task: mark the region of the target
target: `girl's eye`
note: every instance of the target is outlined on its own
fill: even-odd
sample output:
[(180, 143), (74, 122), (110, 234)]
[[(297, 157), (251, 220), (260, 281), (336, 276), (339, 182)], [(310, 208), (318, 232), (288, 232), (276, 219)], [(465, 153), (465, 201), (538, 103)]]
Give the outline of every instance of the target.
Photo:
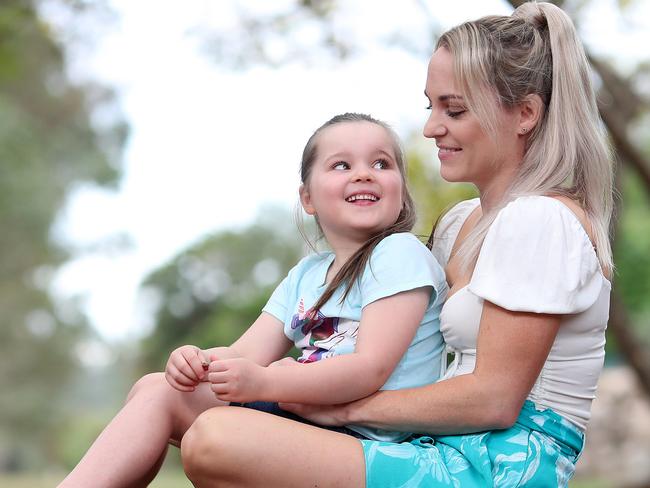
[(385, 159), (377, 159), (373, 164), (373, 168), (378, 169), (385, 169), (389, 168), (390, 165), (389, 164)]
[(429, 102), (425, 108), (427, 110), (431, 110), (432, 108), (432, 104)]
[(332, 169), (338, 170), (342, 170), (349, 169), (349, 165), (348, 163), (343, 161), (340, 161), (333, 164)]
[(465, 110), (467, 109), (460, 109), (456, 110), (448, 109), (447, 110), (446, 112), (448, 116), (452, 118), (456, 118), (460, 116), (467, 111)]

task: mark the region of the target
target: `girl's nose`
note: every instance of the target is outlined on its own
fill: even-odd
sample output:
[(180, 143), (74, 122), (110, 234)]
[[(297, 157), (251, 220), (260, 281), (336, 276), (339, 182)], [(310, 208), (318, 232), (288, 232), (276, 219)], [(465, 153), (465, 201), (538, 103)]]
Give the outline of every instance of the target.
[(357, 182), (366, 181), (372, 181), (373, 177), (372, 173), (369, 168), (364, 165), (362, 166), (358, 166), (355, 170), (352, 176), (353, 181)]

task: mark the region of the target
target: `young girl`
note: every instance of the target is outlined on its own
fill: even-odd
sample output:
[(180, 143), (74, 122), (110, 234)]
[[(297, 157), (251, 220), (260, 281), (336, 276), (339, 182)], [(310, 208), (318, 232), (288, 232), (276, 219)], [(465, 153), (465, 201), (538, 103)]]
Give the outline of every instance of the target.
[[(447, 289), (444, 272), (427, 248), (409, 232), (415, 222), (413, 203), (405, 183), (405, 165), (396, 134), (384, 123), (363, 114), (343, 114), (330, 119), (312, 135), (304, 149), (301, 168), (300, 202), (306, 213), (313, 216), (333, 252), (311, 255), (298, 262), (275, 291), (260, 316), (233, 346), (202, 350), (194, 346), (182, 346), (171, 353), (163, 379), (160, 374), (146, 376), (135, 385), (126, 404), (73, 471), (60, 486), (128, 486), (145, 484), (152, 479), (161, 463), (168, 443), (178, 444), (186, 430), (204, 409), (236, 402), (257, 402), (244, 405), (283, 415), (275, 402), (337, 404), (363, 398), (379, 390), (422, 386), (438, 379), (443, 345), (439, 328), (439, 314)], [(363, 438), (396, 441), (409, 437), (407, 433), (350, 425), (336, 430)], [(298, 360), (281, 359), (294, 344), (303, 352)]]

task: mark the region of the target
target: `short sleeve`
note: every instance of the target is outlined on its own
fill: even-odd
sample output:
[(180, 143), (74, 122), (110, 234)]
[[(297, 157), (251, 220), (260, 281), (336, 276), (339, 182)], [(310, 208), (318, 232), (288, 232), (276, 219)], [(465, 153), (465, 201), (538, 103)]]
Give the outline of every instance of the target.
[(284, 323), (288, 312), (288, 308), (287, 304), (288, 300), (288, 295), (287, 290), (289, 286), (290, 275), (287, 275), (276, 288), (267, 302), (262, 311), (270, 314), (279, 320)]
[(444, 272), (427, 247), (423, 244), (413, 235), (409, 233), (399, 233), (388, 236), (379, 243), (373, 252), (365, 269), (360, 281), (361, 302), (363, 307), (379, 299), (405, 291), (427, 286), (431, 286), (434, 291), (430, 300), (430, 305), (437, 299), (443, 299), (446, 292), (446, 284)]
[(561, 202), (553, 198), (540, 196), (519, 197), (501, 210), (492, 224), (484, 240), (468, 290), (480, 298), (512, 311), (559, 314), (579, 313), (587, 309), (597, 300), (605, 279), (602, 274), (596, 253), (588, 236), (575, 214)]
[(447, 211), (439, 221), (436, 226), (433, 238), (431, 251), (433, 255), (442, 266), (445, 266), (449, 259), (450, 254), (459, 232), (464, 222), (474, 209), (480, 204), (478, 197), (460, 202)]
[(297, 283), (304, 272), (306, 268), (310, 268), (314, 263), (323, 260), (322, 256), (316, 255), (309, 255), (300, 260), (289, 272), (276, 288), (262, 310), (267, 313), (271, 314), (284, 323), (289, 313), (293, 313), (291, 301), (297, 287)]

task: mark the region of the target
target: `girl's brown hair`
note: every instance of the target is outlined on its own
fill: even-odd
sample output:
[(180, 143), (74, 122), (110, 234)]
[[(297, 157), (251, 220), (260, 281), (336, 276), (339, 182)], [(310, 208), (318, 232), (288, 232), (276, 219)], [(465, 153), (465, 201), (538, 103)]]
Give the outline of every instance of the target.
[[(314, 312), (320, 309), (332, 296), (341, 285), (345, 285), (345, 289), (342, 297), (341, 302), (348, 296), (354, 284), (361, 276), (374, 249), (380, 241), (391, 234), (410, 231), (415, 223), (416, 217), (415, 206), (406, 183), (406, 164), (399, 138), (392, 128), (387, 124), (366, 114), (354, 113), (344, 113), (333, 117), (316, 130), (308, 140), (303, 151), (300, 172), (302, 185), (308, 185), (312, 169), (318, 154), (318, 138), (322, 131), (336, 124), (344, 123), (365, 122), (375, 124), (383, 128), (391, 138), (395, 160), (403, 181), (402, 194), (403, 205), (396, 221), (391, 225), (369, 238), (347, 261), (336, 274), (312, 309)], [(324, 236), (319, 224), (320, 237)]]

